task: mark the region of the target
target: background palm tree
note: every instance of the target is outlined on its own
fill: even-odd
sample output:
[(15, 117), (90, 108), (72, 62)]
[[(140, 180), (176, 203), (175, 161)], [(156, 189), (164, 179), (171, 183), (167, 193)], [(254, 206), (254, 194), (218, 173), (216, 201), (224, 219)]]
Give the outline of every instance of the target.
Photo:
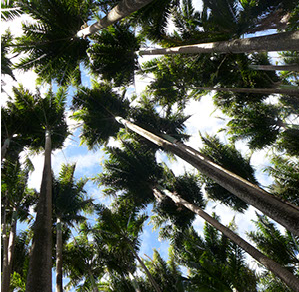
[(54, 215), (56, 218), (56, 292), (63, 292), (63, 287), (62, 283), (63, 277), (63, 245), (62, 230), (65, 228), (72, 227), (73, 223), (77, 223), (85, 221), (86, 219), (81, 212), (86, 211), (91, 211), (93, 206), (92, 199), (87, 198), (84, 189), (87, 179), (82, 179), (76, 182), (74, 176), (75, 169), (76, 165), (65, 165), (63, 164), (58, 178), (54, 178), (53, 189), (53, 207)]

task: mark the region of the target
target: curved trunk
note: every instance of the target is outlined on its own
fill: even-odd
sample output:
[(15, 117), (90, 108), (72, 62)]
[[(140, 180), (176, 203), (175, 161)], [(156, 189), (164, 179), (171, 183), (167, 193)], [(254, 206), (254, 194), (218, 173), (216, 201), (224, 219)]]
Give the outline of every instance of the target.
[(149, 280), (154, 288), (157, 292), (162, 292), (158, 285), (152, 276), (150, 272), (146, 266), (140, 258), (130, 243), (128, 241), (128, 245), (130, 249), (134, 255), (134, 256), (140, 264), (145, 272)]
[[(249, 254), (256, 260), (263, 265), (277, 276), (291, 288), (295, 291), (299, 292), (299, 279), (289, 271), (263, 254), (253, 246), (239, 236), (235, 233), (212, 217), (197, 206), (188, 202), (176, 194), (172, 193), (165, 189), (161, 189), (165, 195), (172, 199), (176, 204), (179, 204), (187, 208), (193, 212), (197, 214), (214, 227), (221, 232), (245, 251)], [(159, 190), (157, 189), (154, 191), (159, 192)]]
[(254, 70), (272, 71), (299, 71), (299, 65), (297, 64), (291, 64), (289, 65), (249, 65), (249, 69), (250, 68)]
[(247, 93), (252, 93), (271, 94), (279, 94), (294, 95), (299, 96), (299, 90), (297, 87), (291, 88), (231, 88), (203, 87), (196, 87), (193, 89), (199, 89), (211, 91), (213, 90), (221, 92), (228, 92)]
[(145, 6), (154, 0), (123, 0), (117, 5), (102, 19), (88, 27), (77, 32), (77, 37), (81, 37), (85, 38), (90, 35), (100, 30), (101, 29), (106, 28), (116, 22)]
[(9, 291), (10, 281), (12, 270), (12, 263), (13, 259), (15, 242), (17, 225), (17, 208), (15, 207), (14, 206), (13, 210), (11, 226), (7, 248), (7, 265), (3, 267), (3, 275), (1, 287), (1, 291)]
[(57, 235), (56, 233), (56, 292), (63, 292), (63, 286), (62, 267), (62, 225), (61, 220), (58, 216), (57, 218), (56, 231)]
[(11, 140), (12, 139), (8, 138), (6, 139), (5, 139), (4, 143), (1, 148), (1, 162), (5, 156)]
[(293, 31), (291, 32), (286, 32), (264, 36), (250, 38), (244, 39), (237, 39), (229, 41), (225, 41), (190, 45), (183, 46), (177, 47), (156, 49), (140, 50), (139, 53), (140, 56), (145, 55), (155, 55), (178, 54), (189, 54), (212, 53), (229, 53), (227, 54), (236, 53), (263, 52), (276, 51), (294, 51), (298, 50), (299, 44), (299, 31)]
[(34, 233), (30, 255), (29, 267), (26, 286), (26, 292), (52, 292), (52, 229), (52, 184), (51, 161), (51, 152), (52, 148), (51, 143), (51, 135), (49, 130), (46, 130), (45, 137), (45, 155), (44, 166), (39, 199), (37, 207), (36, 218), (33, 229)]
[(166, 140), (161, 138), (126, 120), (116, 116), (117, 121), (157, 145), (169, 151), (178, 156), (196, 168), (201, 172), (232, 193), (247, 203), (253, 206), (282, 225), (287, 229), (299, 236), (299, 209), (292, 205), (285, 203), (257, 186), (227, 170), (213, 162), (202, 154), (194, 149), (181, 143), (179, 143), (173, 138)]

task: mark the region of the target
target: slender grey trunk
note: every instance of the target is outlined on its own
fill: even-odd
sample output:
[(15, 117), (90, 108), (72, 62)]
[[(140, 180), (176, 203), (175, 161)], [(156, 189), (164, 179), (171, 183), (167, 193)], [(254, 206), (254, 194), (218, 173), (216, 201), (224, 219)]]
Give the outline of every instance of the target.
[(255, 207), (266, 215), (282, 225), (296, 235), (299, 235), (299, 209), (292, 205), (287, 204), (281, 201), (276, 197), (255, 185), (231, 172), (218, 165), (199, 152), (192, 148), (181, 143), (176, 142), (174, 139), (170, 142), (157, 136), (126, 120), (116, 116), (116, 120), (135, 132), (157, 145), (169, 151), (178, 156), (196, 168), (202, 173), (210, 178), (233, 194), (247, 203)]
[(6, 266), (3, 266), (3, 275), (1, 287), (1, 291), (9, 291), (11, 275), (12, 271), (12, 263), (13, 259), (15, 242), (17, 225), (17, 212), (18, 212), (16, 207), (14, 207), (13, 210), (11, 226), (10, 231), (7, 248), (7, 262)]
[(123, 0), (118, 4), (102, 19), (88, 27), (77, 32), (77, 37), (81, 37), (85, 38), (90, 35), (100, 30), (101, 29), (106, 28), (111, 25), (125, 17), (129, 16), (132, 13), (147, 5), (148, 4), (154, 0)]
[(1, 291), (5, 291), (4, 288), (4, 284), (7, 271), (8, 261), (8, 241), (6, 223), (6, 217), (7, 197), (7, 190), (6, 193), (3, 204), (3, 210), (1, 218), (1, 224), (2, 240), (3, 256), (2, 263), (2, 267), (3, 271), (2, 272), (1, 287)]
[(8, 139), (5, 139), (4, 143), (1, 148), (1, 161), (2, 161), (6, 154), (7, 150), (9, 147), (11, 139), (10, 138), (6, 138)]
[[(263, 265), (277, 276), (291, 288), (295, 291), (299, 292), (299, 279), (289, 271), (263, 254), (258, 250), (250, 244), (235, 233), (212, 217), (197, 206), (188, 202), (179, 196), (165, 189), (160, 189), (164, 194), (173, 200), (177, 204), (179, 204), (187, 208), (193, 212), (197, 214), (214, 227), (221, 232), (245, 251), (249, 254), (256, 260)], [(157, 192), (158, 190), (154, 190)]]
[(294, 95), (299, 96), (299, 89), (295, 87), (293, 88), (229, 88), (209, 87), (196, 87), (193, 89), (199, 89), (211, 91), (213, 90), (221, 92), (228, 92), (247, 93), (251, 93), (270, 94), (279, 94)]
[(264, 36), (250, 38), (244, 39), (237, 39), (229, 41), (225, 41), (208, 43), (204, 43), (177, 47), (156, 49), (140, 50), (138, 55), (155, 55), (178, 54), (189, 54), (212, 53), (241, 53), (258, 52), (281, 51), (294, 51), (298, 50), (299, 44), (299, 31), (286, 32)]
[(56, 250), (56, 292), (63, 292), (63, 286), (62, 267), (62, 225), (60, 217), (57, 217), (56, 226)]
[(149, 280), (154, 288), (157, 292), (162, 292), (158, 285), (152, 276), (150, 272), (146, 266), (140, 258), (137, 253), (134, 249), (130, 243), (129, 241), (128, 244), (128, 245), (134, 256), (140, 264), (145, 272)]
[(291, 64), (289, 65), (249, 65), (249, 69), (250, 68), (254, 70), (272, 71), (299, 71), (299, 65), (297, 64)]
[(26, 286), (26, 292), (52, 292), (52, 214), (52, 184), (51, 161), (51, 149), (52, 151), (51, 135), (50, 131), (46, 129), (45, 138), (45, 156), (43, 174), (42, 179), (39, 199), (37, 207), (36, 219), (33, 227), (34, 233), (30, 256), (29, 267)]

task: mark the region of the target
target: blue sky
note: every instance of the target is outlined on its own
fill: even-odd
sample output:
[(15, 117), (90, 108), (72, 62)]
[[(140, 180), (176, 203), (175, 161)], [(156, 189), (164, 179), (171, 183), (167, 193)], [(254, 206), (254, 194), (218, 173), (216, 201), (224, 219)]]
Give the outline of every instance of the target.
[[(191, 137), (187, 144), (197, 149), (201, 146), (199, 131), (203, 134), (207, 133), (211, 135), (217, 134), (223, 142), (228, 142), (223, 132), (218, 133), (219, 129), (224, 127), (227, 120), (220, 110), (215, 110), (211, 95), (203, 96), (200, 101), (190, 101), (187, 106), (185, 113), (191, 115), (190, 119), (186, 122), (187, 132)], [(79, 146), (80, 142), (79, 139), (80, 129), (76, 129), (71, 137), (68, 138), (63, 149), (54, 151), (52, 160), (54, 173), (58, 176), (62, 163), (76, 163), (76, 170), (75, 174), (77, 178), (85, 176), (90, 177), (94, 176), (100, 172), (102, 168), (101, 164), (105, 158), (104, 152), (100, 149), (93, 151), (89, 151), (86, 146)], [(221, 218), (223, 224), (228, 224), (234, 217), (239, 229), (238, 231), (242, 237), (246, 239), (246, 232), (253, 230), (254, 226), (251, 220), (255, 218), (255, 209), (251, 207), (243, 214), (234, 212), (229, 208), (217, 203), (209, 203), (206, 210), (210, 214), (215, 211)], [(153, 248), (157, 249), (164, 258), (167, 259), (168, 249), (168, 243), (159, 241), (158, 238), (158, 231), (153, 231), (151, 225), (145, 225), (140, 253), (143, 258), (145, 254), (151, 257), (153, 253)], [(266, 186), (271, 183), (271, 178), (264, 174), (263, 170), (269, 163), (266, 150), (256, 152), (251, 156), (251, 161), (256, 170), (256, 175), (261, 185)], [(42, 155), (38, 155), (31, 158), (35, 166), (35, 171), (30, 177), (29, 186), (39, 190), (41, 181), (43, 163), (43, 159)], [(192, 167), (180, 159), (173, 162), (168, 161), (166, 155), (160, 152), (157, 155), (158, 161), (166, 162), (176, 174), (181, 174), (186, 171), (196, 171)], [(27, 88), (34, 90), (36, 75), (34, 72), (21, 73), (16, 71), (16, 79)], [(100, 189), (90, 181), (86, 188), (89, 194), (98, 202), (109, 204), (111, 199), (104, 197)], [(135, 93), (139, 96), (141, 92), (147, 84), (148, 80), (141, 80), (141, 76), (136, 76), (135, 88), (129, 88), (128, 93)], [(11, 87), (18, 85), (10, 78), (5, 76), (4, 82), (6, 82), (5, 91), (11, 94)], [(244, 142), (238, 142), (236, 146), (244, 155), (250, 155), (251, 153)], [(198, 217), (193, 224), (201, 235), (204, 222)], [(11, 29), (13, 33), (20, 34), (20, 20), (15, 20)], [(86, 74), (83, 78), (83, 85), (90, 86), (90, 79)], [(68, 122), (71, 128), (76, 127), (76, 123), (68, 117)], [(139, 62), (145, 61), (150, 57), (142, 57)], [(4, 93), (2, 99), (2, 104), (6, 102)], [(145, 211), (150, 215), (151, 211), (150, 207)], [(251, 266), (256, 266), (255, 263), (250, 260)], [(6, 26), (2, 25), (2, 31)]]

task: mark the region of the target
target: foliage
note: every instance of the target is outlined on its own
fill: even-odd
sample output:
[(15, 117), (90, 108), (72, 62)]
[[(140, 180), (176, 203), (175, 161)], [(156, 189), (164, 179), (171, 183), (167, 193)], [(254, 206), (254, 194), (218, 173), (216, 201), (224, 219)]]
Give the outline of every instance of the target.
[[(204, 227), (204, 237), (199, 236), (192, 226), (183, 232), (182, 236), (177, 236), (174, 245), (174, 249), (175, 257), (179, 264), (187, 267), (189, 271), (189, 287), (190, 291), (233, 291), (233, 289), (240, 291), (256, 291), (256, 279), (252, 270), (250, 270), (245, 262), (244, 252), (235, 244), (229, 241), (224, 235), (220, 235), (216, 229), (206, 223)], [(232, 223), (229, 227), (235, 229)]]
[(103, 30), (92, 38), (94, 42), (87, 52), (90, 58), (90, 62), (89, 66), (93, 74), (100, 75), (104, 80), (109, 81), (116, 87), (130, 85), (134, 80), (134, 72), (138, 67), (137, 56), (135, 52), (139, 49), (141, 40), (140, 38), (136, 38), (134, 33), (128, 25), (115, 25)]
[[(12, 44), (13, 38), (11, 33), (9, 30), (5, 32), (7, 33), (1, 35), (1, 74), (6, 74), (10, 76), (15, 80), (15, 78), (12, 69), (12, 63), (9, 57), (8, 56), (9, 51)], [(1, 80), (1, 84), (2, 86), (2, 82)]]
[(124, 97), (113, 91), (110, 85), (103, 83), (98, 83), (94, 82), (92, 89), (84, 87), (80, 87), (73, 99), (73, 108), (77, 111), (73, 114), (73, 118), (83, 124), (82, 133), (80, 136), (82, 145), (84, 143), (90, 148), (102, 146), (102, 145), (107, 143), (110, 137), (116, 137), (117, 133), (119, 130), (120, 126), (115, 119), (116, 116), (126, 116), (128, 109), (128, 102)]
[(34, 69), (41, 80), (50, 83), (53, 79), (60, 85), (66, 85), (72, 82), (77, 85), (81, 83), (80, 63), (83, 62), (86, 66), (88, 59), (86, 52), (89, 44), (88, 40), (78, 39), (75, 35), (80, 28), (90, 17), (92, 13), (93, 1), (87, 0), (78, 0), (74, 1), (64, 0), (39, 1), (24, 0), (16, 2), (22, 10), (29, 15), (36, 21), (32, 23), (23, 23), (23, 27), (24, 35), (17, 38), (16, 44), (14, 48), (15, 52), (27, 54), (21, 58), (18, 64), (14, 65), (18, 69), (27, 70)]
[[(200, 151), (203, 154), (216, 163), (221, 166), (235, 174), (236, 174), (254, 184), (257, 184), (257, 181), (254, 175), (254, 170), (250, 164), (249, 159), (244, 158), (238, 150), (234, 146), (222, 144), (216, 136), (212, 136), (206, 135), (205, 137), (201, 136), (203, 142), (203, 146)], [(237, 211), (242, 212), (248, 208), (248, 206), (245, 202), (238, 198), (222, 187), (206, 176), (200, 175), (202, 181), (205, 185), (205, 189), (209, 198), (213, 200), (216, 200), (231, 207), (232, 208)]]

